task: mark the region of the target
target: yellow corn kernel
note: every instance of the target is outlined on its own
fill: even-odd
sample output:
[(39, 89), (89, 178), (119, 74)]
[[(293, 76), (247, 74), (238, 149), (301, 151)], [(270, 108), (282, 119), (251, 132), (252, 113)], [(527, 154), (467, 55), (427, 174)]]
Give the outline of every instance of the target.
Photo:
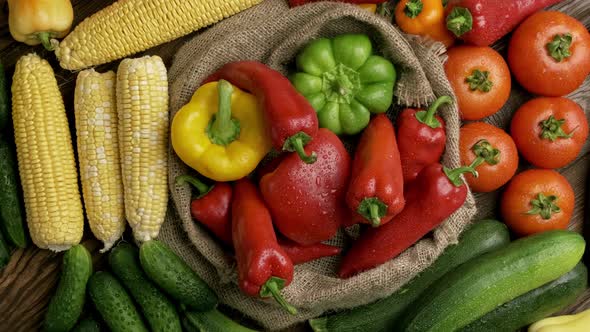
[(19, 170), (23, 190), (26, 212), (27, 222), (32, 240), (38, 247), (58, 251), (65, 250), (80, 242), (83, 234), (84, 219), (71, 137), (63, 101), (52, 69), (48, 62), (33, 53), (20, 58), (16, 64), (12, 87), (13, 118)]
[(263, 0), (120, 0), (84, 20), (64, 39), (60, 43), (52, 39), (52, 44), (55, 48), (55, 53), (63, 68), (71, 70), (77, 70), (122, 58), (170, 41), (212, 24), (253, 6)]
[(78, 156), (85, 210), (91, 230), (95, 237), (104, 243), (104, 247), (101, 252), (108, 251), (122, 235), (126, 225), (123, 201), (123, 188), (121, 176), (119, 147), (117, 131), (118, 121), (116, 106), (116, 95), (115, 91), (116, 75), (111, 71), (101, 74), (91, 69), (79, 73), (77, 79), (74, 100), (75, 118), (77, 138)]
[(167, 170), (169, 122), (168, 107), (168, 85), (166, 69), (162, 59), (157, 56), (147, 56), (141, 58), (124, 60), (120, 63), (117, 74), (117, 85), (116, 89), (119, 124), (119, 137), (124, 193), (124, 202), (127, 219), (132, 228), (135, 239), (141, 242), (156, 238), (164, 220), (168, 201)]

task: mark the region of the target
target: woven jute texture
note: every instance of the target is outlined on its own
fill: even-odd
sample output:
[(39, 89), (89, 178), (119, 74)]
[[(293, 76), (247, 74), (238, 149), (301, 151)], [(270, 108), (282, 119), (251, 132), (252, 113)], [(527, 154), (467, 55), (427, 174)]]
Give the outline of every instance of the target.
[[(343, 33), (365, 33), (371, 37), (376, 51), (393, 62), (399, 72), (399, 80), (395, 88), (397, 108), (405, 106), (424, 106), (440, 95), (454, 95), (445, 77), (437, 43), (429, 46), (407, 38), (389, 22), (352, 5), (325, 2), (289, 9), (285, 0), (268, 0), (252, 8), (220, 23), (192, 39), (179, 50), (169, 72), (171, 118), (184, 105), (207, 76), (226, 63), (239, 60), (258, 60), (285, 74), (292, 68), (294, 58), (303, 45), (318, 37), (331, 37)], [(296, 266), (293, 283), (282, 291), (287, 301), (299, 308), (299, 313), (294, 316), (288, 314), (272, 301), (247, 297), (238, 290), (235, 263), (230, 254), (219, 245), (205, 229), (191, 219), (189, 208), (191, 197), (190, 188), (174, 186), (175, 176), (192, 172), (176, 156), (170, 147), (169, 158), (169, 182), (172, 197), (166, 221), (159, 238), (170, 245), (219, 295), (221, 301), (254, 319), (268, 329), (280, 329), (319, 315), (327, 311), (353, 307), (371, 302), (390, 294), (432, 263), (447, 246), (457, 242), (457, 238), (476, 212), (474, 198), (469, 194), (466, 204), (434, 231), (431, 236), (425, 238), (396, 258), (378, 267), (347, 279), (340, 279), (335, 275), (340, 257), (328, 258)], [(459, 167), (458, 140), (460, 123), (456, 106), (444, 106), (440, 112), (447, 124), (448, 141), (443, 161), (447, 167)], [(350, 232), (341, 232), (328, 243), (346, 247), (351, 243)]]

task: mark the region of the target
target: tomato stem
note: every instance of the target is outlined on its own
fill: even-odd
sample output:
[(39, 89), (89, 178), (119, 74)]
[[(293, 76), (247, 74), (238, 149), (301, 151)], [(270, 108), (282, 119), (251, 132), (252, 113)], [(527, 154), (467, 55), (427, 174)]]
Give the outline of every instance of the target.
[(534, 207), (526, 213), (530, 215), (538, 214), (545, 220), (550, 219), (553, 213), (557, 213), (561, 212), (560, 207), (555, 203), (558, 199), (557, 196), (553, 195), (546, 196), (542, 193), (538, 193), (537, 198), (530, 201), (530, 204)]
[(410, 18), (414, 18), (416, 17), (422, 12), (423, 8), (423, 4), (421, 0), (409, 0), (406, 4), (405, 8), (404, 9), (404, 13)]
[(564, 132), (562, 126), (566, 120), (564, 119), (557, 119), (552, 115), (546, 119), (540, 122), (539, 125), (542, 129), (541, 134), (541, 138), (547, 139), (553, 142), (559, 138), (571, 138), (573, 135), (573, 131), (568, 134)]
[(489, 71), (481, 71), (475, 68), (470, 76), (466, 77), (465, 82), (469, 84), (470, 91), (474, 91), (478, 90), (482, 92), (489, 92), (493, 86), (493, 82), (489, 78)]
[(452, 9), (446, 20), (447, 28), (452, 32), (458, 37), (471, 30), (473, 26), (473, 18), (471, 12), (466, 8), (457, 6)]
[(485, 161), (487, 163), (490, 165), (495, 165), (499, 163), (500, 159), (500, 150), (491, 145), (486, 139), (482, 139), (473, 145), (471, 149), (476, 156), (477, 164), (475, 161), (471, 166), (475, 168)]
[(553, 37), (552, 41), (546, 44), (546, 47), (549, 54), (555, 61), (559, 62), (564, 61), (562, 60), (571, 56), (570, 48), (573, 40), (573, 36), (569, 33), (565, 34), (557, 34)]

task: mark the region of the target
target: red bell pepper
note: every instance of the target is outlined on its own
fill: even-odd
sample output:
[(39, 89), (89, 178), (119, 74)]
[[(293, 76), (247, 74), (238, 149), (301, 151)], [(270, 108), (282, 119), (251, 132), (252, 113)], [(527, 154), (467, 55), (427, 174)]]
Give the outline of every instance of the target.
[(379, 114), (372, 119), (362, 135), (358, 146), (356, 150), (352, 168), (352, 174), (346, 197), (347, 206), (361, 216), (362, 222), (371, 224), (375, 227), (383, 225), (404, 209), (405, 201), (403, 195), (403, 179), (401, 162), (393, 125), (385, 114)]
[(449, 0), (447, 7), (447, 13), (446, 20), (448, 29), (465, 42), (479, 46), (487, 46), (492, 44), (511, 31), (530, 15), (544, 8), (560, 2), (563, 0)]
[[(333, 1), (342, 2), (346, 3), (357, 4), (378, 4), (386, 2), (388, 0), (330, 0)], [(324, 1), (328, 1), (326, 0), (289, 0), (289, 6), (292, 8), (298, 6), (304, 5), (305, 4), (319, 2)]]
[(274, 231), (270, 214), (263, 201), (256, 187), (248, 179), (244, 178), (236, 182), (234, 188), (234, 199), (232, 205), (232, 231), (237, 263), (240, 289), (249, 296), (258, 296), (262, 298), (273, 297), (285, 310), (294, 315), (298, 311), (284, 299), (280, 291), (291, 283), (293, 276), (293, 263), (286, 253), (279, 245)]
[(449, 96), (440, 96), (426, 111), (414, 109), (406, 109), (402, 111), (397, 120), (397, 139), (403, 173), (404, 182), (408, 183), (414, 180), (422, 169), (431, 164), (439, 162), (444, 150), (446, 142), (445, 123), (443, 119), (435, 113), (442, 104), (453, 102)]
[(318, 129), (318, 118), (316, 112), (306, 99), (294, 88), (288, 79), (278, 72), (259, 62), (251, 61), (240, 61), (226, 64), (204, 82), (210, 82), (224, 79), (237, 86), (254, 94), (264, 107), (265, 117), (274, 148), (281, 151), (297, 152), (300, 158), (307, 163), (315, 163), (316, 155), (312, 151), (308, 156), (304, 150), (304, 146), (310, 142), (317, 133)]
[(232, 246), (231, 222), (230, 211), (232, 199), (232, 187), (227, 183), (220, 182), (210, 186), (205, 184), (196, 178), (188, 175), (183, 175), (176, 178), (177, 185), (188, 183), (194, 186), (199, 192), (198, 196), (191, 201), (191, 214), (193, 218), (204, 225), (221, 240), (227, 245)]
[(350, 213), (344, 203), (345, 190), (349, 179), (351, 162), (350, 157), (343, 144), (337, 136), (327, 129), (321, 128), (310, 144), (306, 145), (306, 150), (315, 151), (318, 157), (317, 161), (312, 166), (301, 161), (296, 154), (286, 155), (277, 168), (272, 172), (263, 176), (260, 182), (260, 188), (265, 201), (273, 217), (274, 224), (283, 235), (300, 244), (307, 245), (323, 241), (328, 239), (335, 235), (338, 229), (348, 217)]
[(320, 258), (338, 255), (341, 251), (341, 248), (339, 247), (328, 245), (321, 243), (312, 244), (307, 246), (303, 246), (284, 238), (279, 238), (278, 242), (293, 262), (293, 264), (300, 264), (318, 259)]
[(344, 257), (339, 270), (339, 276), (343, 278), (349, 277), (357, 273), (377, 266), (397, 256), (416, 242), (437, 226), (465, 203), (468, 189), (459, 175), (466, 172), (477, 174), (471, 166), (463, 167), (452, 170), (447, 169), (437, 162), (424, 168), (413, 183), (408, 186), (405, 195), (407, 204), (403, 211), (387, 224), (378, 228), (372, 228), (363, 233)]

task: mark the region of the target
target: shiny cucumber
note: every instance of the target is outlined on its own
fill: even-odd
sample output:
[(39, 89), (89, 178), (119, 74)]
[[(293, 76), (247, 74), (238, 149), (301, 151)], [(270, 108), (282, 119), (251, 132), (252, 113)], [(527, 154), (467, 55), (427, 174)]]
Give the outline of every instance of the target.
[(22, 211), (22, 207), (19, 190), (19, 182), (17, 170), (17, 162), (14, 153), (13, 148), (4, 138), (0, 137), (0, 227), (6, 236), (7, 240), (16, 246), (24, 249), (27, 245), (24, 215)]

